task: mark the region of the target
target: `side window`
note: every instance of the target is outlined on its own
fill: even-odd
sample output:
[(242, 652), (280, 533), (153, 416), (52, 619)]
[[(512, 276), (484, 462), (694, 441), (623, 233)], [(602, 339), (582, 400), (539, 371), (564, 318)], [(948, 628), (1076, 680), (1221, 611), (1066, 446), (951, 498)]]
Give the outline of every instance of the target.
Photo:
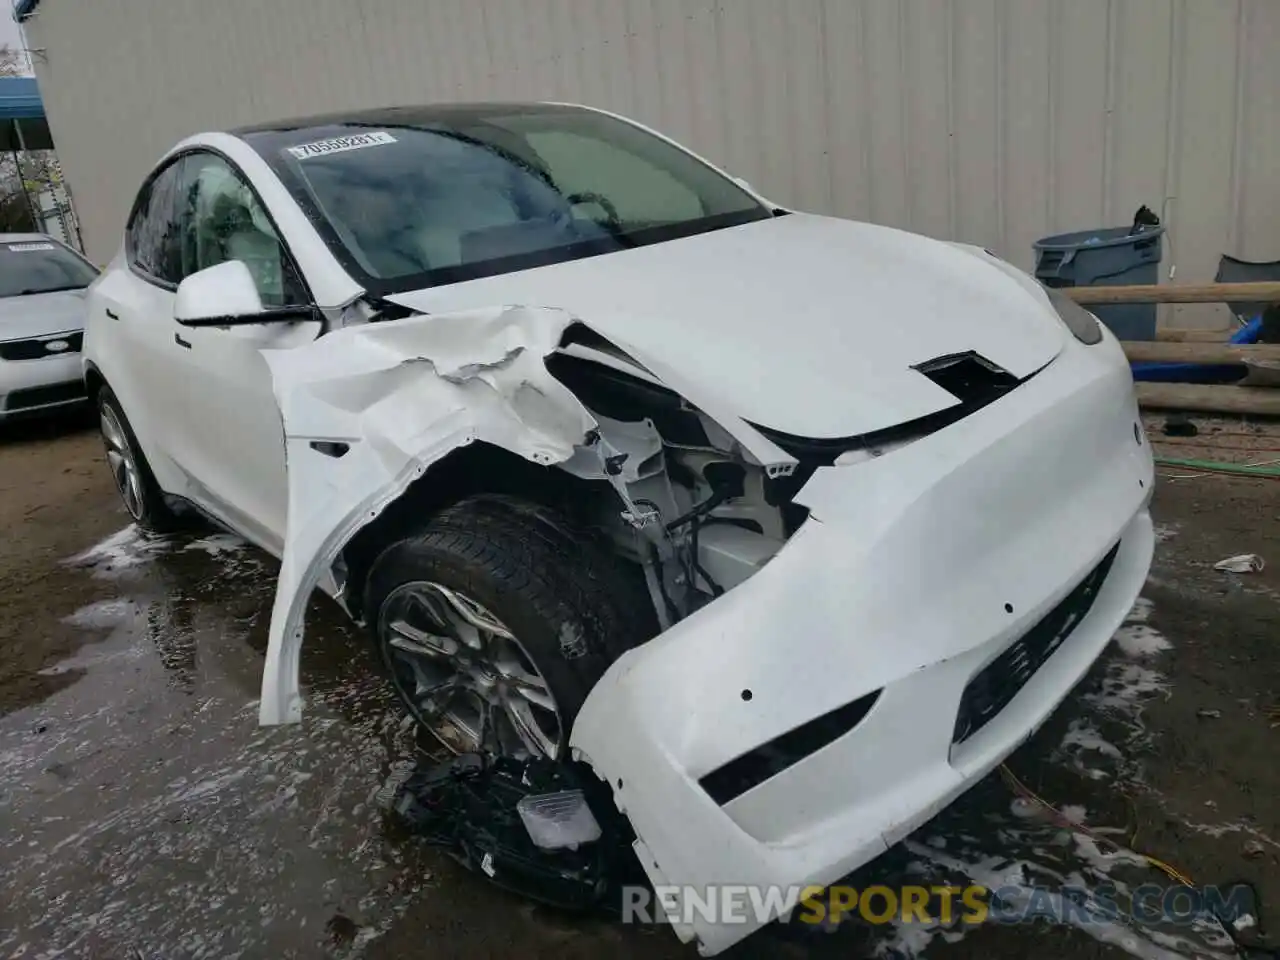
[(707, 215), (698, 195), (666, 172), (643, 158), (597, 138), (566, 131), (528, 132), (526, 138), (543, 160), (556, 183), (566, 195), (599, 194), (611, 198), (621, 220), (625, 222), (650, 221), (657, 223), (694, 220)]
[(246, 264), (255, 280), (264, 307), (303, 306), (307, 298), (299, 275), (256, 194), (235, 170), (221, 156), (197, 152), (186, 157), (180, 202), (181, 240), (181, 273), (185, 276), (227, 261), (238, 260)]
[(161, 281), (176, 284), (182, 277), (180, 254), (180, 233), (178, 219), (178, 195), (185, 159), (179, 158), (151, 179), (141, 190), (126, 231), (126, 254), (132, 264), (144, 273)]

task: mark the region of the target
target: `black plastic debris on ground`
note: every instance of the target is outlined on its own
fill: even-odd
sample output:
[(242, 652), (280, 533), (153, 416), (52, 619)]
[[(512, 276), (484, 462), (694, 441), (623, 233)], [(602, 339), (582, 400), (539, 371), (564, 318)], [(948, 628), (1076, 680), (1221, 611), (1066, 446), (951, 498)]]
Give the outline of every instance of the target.
[[(497, 886), (555, 908), (578, 911), (618, 912), (623, 885), (647, 882), (631, 847), (634, 838), (627, 820), (617, 811), (607, 787), (581, 764), (538, 759), (523, 760), (467, 754), (446, 762), (420, 767), (401, 784), (391, 807), (414, 833), (449, 852), (466, 867), (481, 873)], [(571, 848), (545, 849), (534, 844), (516, 807), (524, 797), (581, 789), (601, 831), (600, 839)]]

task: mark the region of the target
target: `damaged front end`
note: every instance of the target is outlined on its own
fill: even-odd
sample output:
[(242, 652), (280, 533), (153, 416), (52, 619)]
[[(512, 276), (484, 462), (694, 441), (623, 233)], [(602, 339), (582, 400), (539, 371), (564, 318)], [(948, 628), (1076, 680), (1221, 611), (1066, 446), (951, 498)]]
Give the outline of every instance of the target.
[[(1131, 606), (1150, 565), (1152, 460), (1140, 429), (1127, 364), (1116, 341), (1071, 345), (1014, 375), (975, 352), (952, 353), (889, 372), (874, 388), (888, 411), (894, 382), (909, 383), (913, 414), (856, 437), (813, 440), (748, 424), (715, 391), (563, 310), (517, 306), (408, 318), (339, 329), (300, 349), (267, 354), (286, 433), (290, 511), (260, 703), (261, 723), (297, 722), (302, 712), (297, 673), (306, 601), (319, 584), (359, 615), (359, 537), (409, 537), (429, 515), (411, 491), (443, 487), (442, 507), (499, 479), (477, 470), (434, 483), (459, 451), (491, 447), (510, 459), (492, 469), (527, 479), (510, 461), (563, 480), (578, 511), (645, 584), (656, 636), (612, 655), (576, 714), (560, 766), (589, 767), (608, 786), (583, 795), (597, 818), (622, 827), (650, 883), (705, 892), (725, 883), (783, 887), (829, 883), (879, 854), (985, 774), (1034, 730), (1093, 663)], [(677, 934), (712, 955), (769, 919), (738, 926), (695, 916), (672, 923)], [(558, 854), (568, 888), (588, 898), (599, 875), (589, 862)], [(967, 708), (977, 703), (982, 723), (959, 723)], [(527, 842), (514, 858), (527, 873)], [(1020, 403), (996, 402), (1016, 389)]]
[(777, 552), (798, 521), (776, 492), (797, 467), (797, 458), (671, 371), (657, 372), (562, 310), (513, 306), (345, 327), (299, 349), (266, 353), (285, 429), (289, 487), (287, 533), (271, 625), (260, 710), (262, 724), (296, 723), (302, 714), (298, 669), (306, 601), (317, 585), (351, 606), (354, 599), (342, 553), (351, 540), (450, 453), (473, 444), (486, 444), (612, 491), (593, 520), (614, 545), (619, 556), (642, 567), (659, 625), (663, 630), (752, 575)]

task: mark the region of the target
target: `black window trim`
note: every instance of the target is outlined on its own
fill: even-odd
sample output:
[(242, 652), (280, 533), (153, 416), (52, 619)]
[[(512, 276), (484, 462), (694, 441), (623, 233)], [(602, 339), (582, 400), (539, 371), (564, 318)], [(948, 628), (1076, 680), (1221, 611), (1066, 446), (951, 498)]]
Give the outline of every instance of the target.
[(124, 234), (126, 263), (132, 273), (149, 284), (170, 292), (176, 292), (178, 285), (153, 275), (135, 263), (129, 237), (143, 195), (162, 174), (181, 161), (200, 154), (208, 154), (220, 158), (248, 188), (267, 218), (285, 255), (302, 285), (306, 303), (297, 305), (301, 308), (316, 309), (316, 301), (305, 274), (293, 253), (269, 206), (264, 200), (251, 179), (238, 164), (220, 149), (205, 145), (193, 145), (178, 152), (168, 155), (161, 164), (157, 165), (139, 187), (127, 220)]

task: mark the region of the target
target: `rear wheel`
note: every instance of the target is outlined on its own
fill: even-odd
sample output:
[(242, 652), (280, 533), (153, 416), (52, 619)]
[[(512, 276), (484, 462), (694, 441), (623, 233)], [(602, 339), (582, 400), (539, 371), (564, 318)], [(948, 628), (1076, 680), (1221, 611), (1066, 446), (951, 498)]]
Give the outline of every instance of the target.
[(454, 752), (488, 752), (512, 756), (566, 757), (572, 723), (588, 693), (618, 655), (656, 633), (651, 606), (639, 575), (558, 512), (509, 498), (485, 497), (463, 501), (435, 518), (421, 535), (392, 544), (375, 562), (366, 587), (366, 604), (375, 643), (399, 697), (420, 724)]
[(134, 521), (144, 528), (156, 532), (169, 531), (177, 526), (177, 517), (169, 507), (155, 480), (116, 397), (108, 387), (104, 386), (97, 393), (97, 405), (101, 430), (109, 469), (126, 510)]

